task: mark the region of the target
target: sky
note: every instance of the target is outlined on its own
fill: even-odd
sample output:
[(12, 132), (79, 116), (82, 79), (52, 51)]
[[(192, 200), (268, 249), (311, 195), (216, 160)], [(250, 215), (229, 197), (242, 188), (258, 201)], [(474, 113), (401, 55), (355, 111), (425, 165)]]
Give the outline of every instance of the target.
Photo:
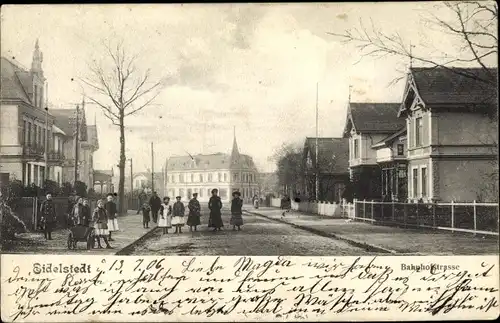
[[(134, 171), (145, 171), (151, 169), (151, 141), (154, 145), (155, 170), (159, 171), (169, 156), (204, 153), (231, 152), (234, 126), (240, 152), (252, 156), (261, 171), (274, 171), (275, 164), (268, 158), (284, 143), (303, 143), (306, 136), (314, 137), (316, 133), (316, 88), (318, 84), (319, 136), (324, 137), (340, 137), (345, 123), (350, 84), (352, 88), (351, 102), (400, 102), (405, 82), (390, 86), (391, 81), (403, 75), (409, 63), (407, 59), (388, 57), (381, 59), (365, 58), (359, 62), (361, 55), (354, 45), (345, 44), (326, 32), (341, 33), (347, 29), (359, 26), (360, 21), (369, 22), (389, 33), (397, 32), (415, 45), (415, 52), (429, 50), (428, 44), (438, 44), (442, 48), (453, 48), (453, 39), (429, 29), (422, 20), (426, 13), (435, 10), (436, 3), (397, 3), (265, 4), (62, 5), (2, 6), (1, 47), (2, 56), (13, 58), (26, 67), (30, 67), (35, 42), (38, 38), (43, 55), (43, 68), (47, 79), (50, 106), (69, 109), (82, 100), (82, 89), (77, 80), (89, 74), (88, 64), (105, 57), (102, 42), (122, 39), (128, 52), (139, 55), (135, 66), (140, 73), (150, 69), (153, 79), (166, 80), (165, 86), (152, 105), (126, 119), (126, 158), (134, 158)], [(100, 148), (94, 155), (95, 169), (115, 169), (119, 159), (119, 132), (95, 105), (87, 104), (85, 108), (88, 124), (97, 124)]]

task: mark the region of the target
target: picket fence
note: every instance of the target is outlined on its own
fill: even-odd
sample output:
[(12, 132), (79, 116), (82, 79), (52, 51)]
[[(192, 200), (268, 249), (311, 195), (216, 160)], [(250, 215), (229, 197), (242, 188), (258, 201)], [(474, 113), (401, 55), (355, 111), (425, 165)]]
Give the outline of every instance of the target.
[[(447, 203), (412, 203), (365, 201), (354, 200), (353, 203), (332, 204), (328, 202), (303, 202), (297, 203), (292, 201), (291, 209), (307, 213), (336, 217), (349, 218), (357, 221), (361, 221), (383, 225), (401, 225), (405, 227), (418, 227), (486, 235), (499, 235), (499, 203), (479, 203), (475, 201), (471, 203), (459, 203), (454, 201)], [(281, 199), (274, 197), (271, 201), (271, 207), (281, 207)]]

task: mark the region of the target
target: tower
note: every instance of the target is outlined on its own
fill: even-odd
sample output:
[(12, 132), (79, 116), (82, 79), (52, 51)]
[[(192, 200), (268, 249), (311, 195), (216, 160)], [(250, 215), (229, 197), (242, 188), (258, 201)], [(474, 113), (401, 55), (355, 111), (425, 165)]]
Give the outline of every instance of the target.
[(37, 39), (35, 44), (35, 48), (33, 54), (32, 64), (31, 69), (32, 74), (35, 74), (39, 76), (40, 80), (43, 80), (43, 71), (42, 66), (43, 58), (43, 54), (40, 50), (39, 45), (39, 40)]
[(240, 158), (240, 155), (238, 147), (236, 137), (235, 128), (234, 126), (233, 145), (231, 155), (231, 164), (234, 165), (238, 163)]

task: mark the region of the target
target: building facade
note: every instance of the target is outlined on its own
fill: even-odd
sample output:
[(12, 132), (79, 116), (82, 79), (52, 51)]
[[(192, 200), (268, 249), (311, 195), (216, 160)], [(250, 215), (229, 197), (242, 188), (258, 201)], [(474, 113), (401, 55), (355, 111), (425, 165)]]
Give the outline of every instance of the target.
[(398, 118), (399, 103), (349, 103), (346, 121), (346, 125), (344, 129), (344, 138), (349, 138), (349, 170), (353, 197), (358, 199), (377, 200), (381, 199), (382, 195), (382, 169), (377, 160), (377, 151), (372, 146), (398, 131), (405, 126), (405, 121)]
[(217, 188), (220, 196), (223, 202), (229, 202), (232, 198), (232, 192), (237, 191), (241, 192), (241, 196), (245, 202), (250, 202), (252, 197), (259, 194), (259, 174), (252, 158), (248, 155), (240, 154), (235, 137), (231, 154), (218, 153), (209, 155), (179, 156), (169, 158), (166, 163), (165, 168), (165, 194), (171, 197), (181, 196), (183, 200), (189, 200), (193, 193), (198, 193), (198, 199), (201, 201), (208, 201), (211, 195), (212, 189)]
[(27, 70), (18, 63), (5, 57), (1, 57), (0, 134), (0, 178), (3, 183), (16, 179), (22, 181), (24, 185), (34, 184), (41, 187), (45, 179), (53, 179), (50, 167), (59, 165), (63, 159), (63, 155), (54, 150), (54, 136), (53, 132), (54, 116), (46, 110), (46, 103), (44, 91), (46, 81), (42, 67), (43, 57), (37, 40), (35, 46), (32, 62), (31, 69)]
[(498, 201), (498, 112), (497, 69), (470, 68), (466, 69), (422, 68), (411, 68), (408, 74), (404, 96), (399, 115), (407, 123), (408, 142), (409, 198), (413, 201), (420, 199), (426, 201)]

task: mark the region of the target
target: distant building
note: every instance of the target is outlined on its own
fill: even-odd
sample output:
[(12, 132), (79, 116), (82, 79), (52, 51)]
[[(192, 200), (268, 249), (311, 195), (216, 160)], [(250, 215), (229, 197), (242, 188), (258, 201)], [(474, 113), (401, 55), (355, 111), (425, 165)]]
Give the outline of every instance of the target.
[[(302, 179), (302, 192), (294, 192), (300, 194), (305, 197), (316, 198), (321, 201), (333, 201), (340, 202), (342, 198), (342, 194), (349, 182), (349, 140), (345, 138), (317, 138), (318, 144), (318, 156), (316, 156), (316, 138), (306, 138), (304, 145), (303, 156), (303, 168), (305, 171)], [(316, 196), (316, 178), (319, 173), (319, 191)]]
[[(52, 179), (57, 180), (57, 173), (52, 172), (50, 168), (60, 165), (64, 158), (60, 151), (61, 146), (54, 147), (54, 138), (60, 134), (54, 134), (54, 117), (51, 112), (47, 113), (45, 109), (46, 103), (44, 89), (46, 85), (46, 79), (42, 68), (43, 56), (37, 40), (33, 54), (31, 69), (27, 70), (13, 60), (1, 57), (0, 116), (0, 182), (5, 183), (15, 179), (22, 181), (24, 185), (34, 184), (41, 187), (45, 179)], [(48, 166), (45, 161), (45, 153), (47, 153)]]
[(94, 182), (93, 187), (95, 192), (99, 194), (113, 193), (115, 192), (115, 188), (113, 184), (113, 178), (114, 172), (112, 169), (111, 171), (105, 170), (94, 170)]
[(249, 202), (253, 196), (259, 194), (258, 172), (252, 158), (248, 155), (240, 154), (235, 136), (231, 154), (218, 153), (209, 155), (179, 156), (169, 158), (166, 163), (165, 187), (167, 195), (171, 197), (180, 196), (185, 200), (190, 199), (193, 193), (198, 193), (198, 197), (200, 201), (208, 201), (211, 195), (211, 190), (215, 188), (219, 189), (219, 195), (223, 201), (228, 202), (232, 199), (232, 192), (239, 191), (245, 202)]
[[(138, 173), (134, 173), (132, 182), (134, 191), (138, 190), (142, 190), (149, 194), (153, 189), (152, 180), (152, 176), (151, 172), (140, 172)], [(164, 186), (163, 172), (156, 172), (154, 175), (154, 189), (162, 198), (165, 193)], [(127, 187), (130, 187), (130, 184), (128, 184)], [(127, 178), (130, 180), (130, 177)]]

